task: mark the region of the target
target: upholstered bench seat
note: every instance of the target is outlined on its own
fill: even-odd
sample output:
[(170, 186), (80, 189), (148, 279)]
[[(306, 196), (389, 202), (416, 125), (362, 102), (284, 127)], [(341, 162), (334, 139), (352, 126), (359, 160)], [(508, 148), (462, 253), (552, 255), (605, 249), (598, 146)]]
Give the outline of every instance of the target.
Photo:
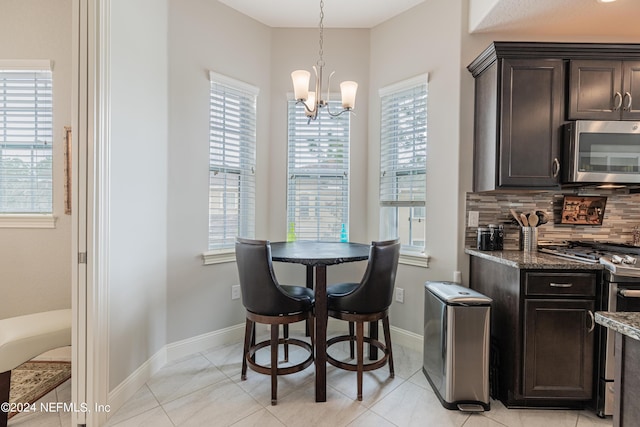
[[(71, 332), (72, 318), (71, 309), (62, 309), (19, 316), (0, 320), (0, 402), (7, 402), (9, 398), (9, 393), (11, 370), (39, 355), (49, 350), (71, 345)], [(8, 414), (0, 411), (0, 427), (6, 427)]]

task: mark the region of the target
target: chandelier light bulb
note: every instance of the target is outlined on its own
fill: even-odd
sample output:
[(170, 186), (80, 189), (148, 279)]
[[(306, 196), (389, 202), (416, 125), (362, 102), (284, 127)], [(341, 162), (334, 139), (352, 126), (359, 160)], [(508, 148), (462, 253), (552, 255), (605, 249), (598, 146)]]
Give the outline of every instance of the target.
[(315, 93), (313, 92), (308, 92), (308, 97), (306, 101), (303, 101), (306, 107), (305, 109), (305, 113), (307, 117), (312, 117), (314, 114), (316, 110), (316, 102)]

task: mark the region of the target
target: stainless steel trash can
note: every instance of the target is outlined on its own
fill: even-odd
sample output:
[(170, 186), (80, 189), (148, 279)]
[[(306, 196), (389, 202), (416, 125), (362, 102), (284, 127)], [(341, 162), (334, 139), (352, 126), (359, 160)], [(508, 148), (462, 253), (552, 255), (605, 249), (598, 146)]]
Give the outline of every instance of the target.
[(492, 300), (488, 297), (473, 290), (450, 282), (425, 282), (424, 320), (424, 338), (423, 371), (431, 386), (445, 408), (466, 411), (490, 411), (489, 390), (490, 305)]

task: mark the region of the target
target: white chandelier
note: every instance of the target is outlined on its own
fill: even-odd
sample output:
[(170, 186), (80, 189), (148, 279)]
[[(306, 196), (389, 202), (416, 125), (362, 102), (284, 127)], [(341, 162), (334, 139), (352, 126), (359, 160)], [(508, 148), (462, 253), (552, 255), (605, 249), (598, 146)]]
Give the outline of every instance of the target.
[(330, 82), (334, 72), (330, 74), (327, 84), (327, 97), (326, 101), (321, 98), (322, 88), (322, 72), (325, 64), (323, 58), (323, 37), (324, 1), (320, 0), (319, 44), (319, 58), (316, 64), (313, 68), (316, 76), (314, 92), (309, 92), (310, 72), (306, 70), (297, 70), (291, 73), (294, 89), (294, 95), (296, 103), (304, 105), (306, 115), (311, 121), (317, 118), (320, 108), (326, 107), (327, 111), (330, 116), (338, 116), (346, 112), (350, 112), (354, 109), (356, 93), (358, 85), (356, 81), (345, 81), (340, 84), (342, 99), (342, 110), (335, 113), (330, 111), (329, 104)]

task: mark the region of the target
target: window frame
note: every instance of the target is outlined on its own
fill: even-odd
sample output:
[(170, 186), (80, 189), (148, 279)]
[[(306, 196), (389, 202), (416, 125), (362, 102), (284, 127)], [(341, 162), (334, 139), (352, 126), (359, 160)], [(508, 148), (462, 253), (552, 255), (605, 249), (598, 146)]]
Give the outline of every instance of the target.
[[(204, 265), (235, 261), (235, 235), (254, 239), (255, 233), (255, 177), (257, 142), (257, 98), (260, 90), (254, 86), (210, 70), (209, 117), (209, 158), (208, 167), (209, 171), (208, 200), (208, 217), (207, 250), (203, 254)], [(215, 134), (214, 98), (215, 84), (227, 88), (239, 105), (230, 113), (247, 114), (251, 123), (245, 127), (239, 123), (247, 117), (239, 117), (227, 137)], [(213, 238), (212, 208), (217, 203), (222, 203), (224, 221), (230, 219), (237, 224), (236, 233), (231, 237), (224, 235), (219, 239), (220, 243), (216, 245)], [(234, 194), (235, 214), (227, 211), (226, 204), (229, 194)], [(222, 181), (219, 197), (213, 195), (214, 181), (221, 174)], [(239, 111), (242, 103), (252, 105), (251, 109), (244, 112)], [(224, 117), (217, 127), (226, 130)], [(232, 178), (231, 184), (227, 184), (226, 176)], [(222, 151), (222, 156), (214, 154)], [(237, 186), (232, 183), (237, 179)]]
[[(428, 134), (427, 119), (428, 87), (428, 74), (425, 73), (379, 89), (380, 115), (380, 178), (379, 185), (380, 235), (382, 239), (396, 238), (399, 234), (399, 208), (408, 209), (412, 229), (414, 222), (422, 223), (422, 237), (423, 244), (418, 246), (402, 243), (400, 263), (424, 267), (428, 267), (429, 257), (426, 253), (426, 196)], [(424, 148), (419, 147), (420, 155), (424, 155), (424, 162), (423, 166), (413, 165), (404, 168), (396, 167), (402, 154), (398, 147), (399, 132), (395, 133), (390, 129), (385, 128), (385, 117), (400, 108), (392, 103), (390, 111), (385, 110), (385, 101), (393, 102), (393, 98), (386, 98), (397, 96), (399, 101), (403, 98), (403, 93), (418, 89), (424, 85), (424, 143)], [(402, 186), (398, 185), (400, 178), (405, 179), (409, 186), (408, 199), (400, 199)], [(420, 129), (414, 126), (409, 133), (413, 134), (420, 133)], [(413, 240), (416, 236), (410, 231), (409, 238)], [(416, 150), (416, 145), (411, 145), (408, 150)], [(422, 217), (418, 217), (416, 210), (423, 212)], [(408, 93), (404, 99), (411, 99)], [(419, 176), (423, 176), (421, 182)]]
[[(44, 128), (45, 134), (49, 133), (47, 141), (50, 146), (50, 150), (51, 164), (49, 173), (50, 185), (50, 211), (46, 212), (0, 212), (0, 228), (44, 228), (48, 229), (55, 228), (57, 219), (55, 215), (55, 184), (54, 177), (55, 161), (54, 104), (54, 81), (52, 62), (49, 60), (0, 60), (0, 73), (5, 72), (22, 72), (32, 73), (45, 72), (49, 74), (48, 83), (46, 93), (51, 97), (50, 106), (40, 108), (45, 117), (50, 117), (49, 126)], [(41, 123), (34, 125), (34, 129), (41, 129)], [(38, 110), (34, 106), (34, 114)], [(33, 151), (35, 145), (29, 150)]]

